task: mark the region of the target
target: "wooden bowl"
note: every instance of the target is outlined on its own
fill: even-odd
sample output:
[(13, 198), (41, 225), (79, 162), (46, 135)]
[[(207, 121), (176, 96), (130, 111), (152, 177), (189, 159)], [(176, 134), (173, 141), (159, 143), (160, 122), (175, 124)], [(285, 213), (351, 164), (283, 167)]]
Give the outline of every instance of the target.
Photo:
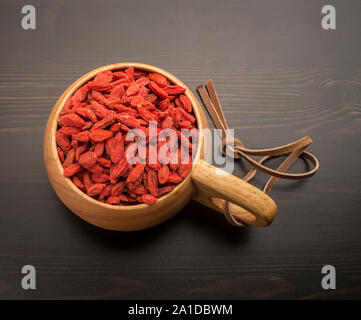
[(166, 77), (173, 83), (186, 88), (185, 94), (190, 98), (200, 132), (209, 127), (203, 110), (198, 101), (187, 86), (173, 75), (157, 67), (140, 63), (117, 63), (98, 68), (81, 77), (66, 89), (56, 103), (49, 117), (44, 136), (44, 161), (49, 180), (57, 195), (66, 206), (79, 217), (96, 226), (110, 230), (129, 231), (145, 229), (159, 224), (171, 218), (177, 213), (192, 199), (223, 213), (224, 213), (224, 200), (232, 201), (231, 208), (232, 214), (236, 219), (245, 224), (260, 226), (268, 226), (272, 221), (276, 213), (276, 206), (273, 200), (263, 192), (246, 182), (228, 173), (220, 174), (218, 169), (204, 161), (204, 139), (201, 134), (192, 171), (189, 176), (169, 193), (160, 198), (156, 203), (151, 205), (143, 204), (128, 206), (120, 206), (105, 204), (90, 197), (76, 187), (70, 179), (63, 176), (63, 169), (57, 153), (55, 134), (57, 127), (57, 121), (60, 111), (67, 100), (78, 88), (91, 79), (98, 73), (105, 70), (123, 69), (132, 66), (136, 69), (158, 73)]

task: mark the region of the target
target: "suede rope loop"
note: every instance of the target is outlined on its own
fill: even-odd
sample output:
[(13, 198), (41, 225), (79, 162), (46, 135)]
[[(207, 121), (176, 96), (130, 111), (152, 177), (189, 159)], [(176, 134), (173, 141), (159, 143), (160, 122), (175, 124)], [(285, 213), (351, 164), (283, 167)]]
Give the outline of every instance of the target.
[[(263, 188), (263, 192), (268, 193), (279, 178), (295, 180), (308, 178), (314, 175), (317, 171), (319, 167), (319, 161), (314, 155), (304, 150), (312, 143), (312, 139), (308, 136), (294, 142), (276, 148), (260, 149), (256, 150), (246, 148), (241, 140), (231, 137), (227, 123), (220, 103), (213, 84), (212, 80), (208, 80), (205, 86), (201, 85), (196, 88), (204, 104), (211, 117), (216, 128), (222, 131), (222, 154), (238, 159), (243, 158), (253, 167), (242, 179), (249, 182), (255, 175), (258, 170), (271, 176)], [(301, 157), (313, 164), (313, 168), (308, 171), (300, 173), (287, 173), (287, 171), (296, 160)], [(237, 226), (243, 226), (246, 224), (233, 216), (229, 201), (225, 201), (224, 209), (225, 213), (225, 217), (230, 224)], [(267, 161), (278, 156), (287, 156), (280, 166), (275, 170), (263, 165)], [(249, 155), (258, 156), (264, 156), (261, 160), (257, 161)]]

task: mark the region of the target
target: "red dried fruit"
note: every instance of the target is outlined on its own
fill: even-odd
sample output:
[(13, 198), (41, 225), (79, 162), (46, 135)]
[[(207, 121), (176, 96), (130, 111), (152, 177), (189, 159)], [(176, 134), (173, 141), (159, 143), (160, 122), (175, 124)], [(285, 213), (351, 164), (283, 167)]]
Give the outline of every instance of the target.
[(95, 164), (91, 166), (88, 168), (86, 169), (90, 170), (88, 171), (94, 174), (98, 174), (98, 175), (103, 173), (103, 168), (97, 163), (95, 163)]
[(72, 100), (74, 104), (77, 103), (79, 103), (83, 101), (87, 95), (89, 91), (89, 88), (85, 85), (77, 90), (72, 97)]
[(141, 201), (147, 204), (154, 204), (157, 200), (158, 199), (153, 196), (149, 194), (145, 194), (141, 196)]
[(64, 134), (60, 132), (56, 132), (56, 142), (61, 149), (65, 151), (69, 150), (71, 147), (71, 145), (67, 136)]
[(69, 114), (62, 116), (60, 119), (61, 122), (66, 126), (81, 128), (85, 125), (85, 121), (77, 115), (75, 114)]
[(144, 102), (144, 97), (143, 97), (139, 95), (135, 96), (134, 96), (130, 103), (131, 106), (134, 107), (141, 106)]
[(110, 196), (111, 194), (111, 190), (113, 186), (110, 184), (108, 184), (103, 190), (100, 194), (99, 197), (100, 200), (102, 200)]
[(80, 189), (84, 191), (85, 189), (83, 182), (80, 180), (78, 176), (73, 176), (72, 179), (73, 183)]
[(81, 171), (82, 171), (83, 168), (78, 164), (72, 164), (66, 168), (64, 168), (64, 173), (63, 173), (65, 177), (70, 177), (76, 174)]
[(161, 125), (162, 129), (167, 129), (172, 127), (173, 125), (173, 119), (171, 117), (167, 117), (162, 121)]
[(85, 143), (81, 145), (77, 148), (76, 149), (76, 156), (75, 160), (78, 161), (79, 161), (80, 155), (87, 150), (88, 146), (88, 145), (89, 144)]
[(138, 128), (140, 125), (139, 121), (133, 116), (128, 114), (118, 114), (117, 117), (118, 121), (122, 123), (131, 128)]
[(108, 70), (106, 70), (99, 73), (95, 76), (94, 81), (110, 82), (113, 80), (113, 75), (112, 71)]
[(57, 131), (60, 132), (66, 135), (70, 136), (74, 134), (76, 134), (82, 131), (81, 130), (81, 129), (76, 127), (64, 126), (62, 128)]
[(166, 165), (164, 165), (159, 169), (158, 174), (158, 180), (160, 184), (164, 184), (168, 181), (169, 171), (169, 167)]
[(100, 157), (98, 157), (97, 161), (101, 166), (109, 168), (111, 167), (112, 163), (110, 160)]
[(115, 72), (113, 72), (113, 79), (117, 80), (122, 79), (127, 79), (128, 77), (128, 75), (126, 73), (119, 71)]
[(100, 121), (99, 121), (92, 126), (91, 132), (93, 132), (98, 129), (103, 129), (114, 123), (116, 120), (116, 115), (114, 114), (108, 114), (105, 118)]
[(163, 87), (167, 85), (167, 79), (163, 76), (157, 73), (153, 73), (149, 74), (149, 79), (155, 82), (158, 86)]
[(157, 197), (158, 193), (158, 177), (156, 171), (152, 169), (151, 168), (148, 172), (147, 177), (147, 187), (150, 193), (155, 197)]
[(141, 106), (138, 106), (137, 109), (139, 113), (139, 114), (144, 120), (149, 122), (152, 121), (157, 121), (157, 117), (145, 108)]
[(79, 145), (79, 142), (76, 140), (72, 140), (71, 142), (71, 146), (73, 149), (77, 149)]
[(125, 74), (126, 74), (129, 80), (134, 80), (134, 76), (135, 72), (134, 67), (130, 67), (125, 70)]
[(80, 132), (76, 134), (72, 135), (72, 139), (75, 140), (82, 142), (86, 142), (89, 141), (89, 131), (84, 131)]
[(185, 110), (189, 113), (193, 112), (192, 111), (192, 105), (191, 101), (188, 97), (184, 95), (180, 95), (180, 99), (179, 97), (182, 106), (184, 109)]
[(149, 81), (149, 78), (147, 77), (141, 77), (137, 79), (136, 82), (138, 84), (142, 87), (143, 87), (147, 85), (148, 85)]
[(93, 184), (91, 179), (90, 172), (88, 171), (84, 171), (83, 176), (83, 183), (86, 190), (88, 190), (92, 185)]
[(57, 151), (59, 158), (62, 163), (64, 162), (64, 154), (62, 150), (60, 149), (62, 148), (57, 147)]
[(69, 167), (69, 166), (73, 164), (75, 157), (75, 150), (73, 149), (71, 149), (67, 154), (63, 164), (63, 168)]
[(127, 178), (127, 182), (133, 182), (135, 181), (143, 174), (144, 170), (145, 164), (137, 164), (130, 172)]
[(111, 166), (110, 171), (110, 177), (111, 183), (115, 184), (116, 183), (118, 178), (126, 174), (129, 168), (129, 165), (126, 159), (126, 157), (122, 157), (124, 158), (118, 163)]
[(113, 136), (113, 133), (110, 131), (101, 129), (97, 129), (89, 134), (90, 139), (95, 142), (102, 142), (106, 140), (107, 140)]
[(71, 96), (66, 102), (60, 113), (60, 116), (64, 115), (69, 113), (73, 106), (73, 101)]
[(195, 118), (190, 114), (186, 112), (183, 108), (177, 108), (177, 110), (181, 117), (185, 120), (187, 120), (191, 122), (192, 123), (196, 122), (195, 121)]
[(105, 184), (104, 184), (98, 183), (100, 184), (93, 184), (88, 190), (87, 188), (87, 193), (88, 195), (93, 197), (98, 195), (102, 192), (105, 187)]
[(115, 86), (113, 87), (109, 95), (109, 97), (114, 97), (118, 98), (122, 97), (125, 92), (124, 87), (124, 85), (123, 84), (119, 84), (121, 85)]
[(97, 157), (101, 157), (103, 155), (104, 149), (104, 142), (99, 142), (95, 144), (95, 146), (94, 151), (97, 156)]
[(93, 152), (89, 151), (89, 152), (84, 153), (80, 156), (79, 160), (79, 164), (83, 167), (88, 169), (94, 165), (97, 161), (97, 156), (95, 152)]
[[(192, 104), (188, 96), (184, 95), (185, 89), (177, 85), (171, 85), (167, 78), (157, 73), (150, 74), (144, 71), (136, 71), (131, 67), (125, 70), (113, 72), (108, 70), (102, 71), (80, 88), (68, 99), (60, 113), (56, 135), (57, 150), (59, 158), (64, 168), (64, 176), (71, 177), (74, 184), (81, 190), (100, 201), (110, 204), (118, 205), (144, 203), (152, 204), (160, 197), (169, 192), (179, 183), (189, 175), (192, 169), (192, 164), (179, 163), (183, 154), (180, 150), (184, 150), (191, 161), (189, 154), (196, 145), (196, 139), (191, 141), (188, 137), (182, 135), (179, 129), (190, 129), (195, 128), (195, 119), (192, 113)], [(137, 141), (127, 141), (124, 136), (133, 128), (140, 128), (146, 135), (147, 157), (138, 161), (147, 160), (148, 164), (129, 164), (125, 155), (128, 149), (133, 148)], [(177, 130), (178, 138), (173, 141), (157, 141), (160, 129), (170, 129)], [(166, 143), (170, 148), (166, 156), (171, 156), (172, 161), (178, 160), (178, 164), (170, 162), (167, 166), (167, 161), (160, 161), (157, 152)], [(155, 135), (149, 128), (149, 121), (156, 121), (158, 126)], [(155, 142), (159, 142), (157, 148), (152, 147)], [(138, 158), (142, 155), (135, 153)], [(157, 163), (148, 163), (154, 160)]]
[(170, 106), (170, 101), (169, 99), (165, 99), (159, 102), (159, 108), (162, 112), (163, 111), (167, 110)]
[(124, 182), (120, 182), (118, 183), (113, 186), (112, 185), (111, 194), (113, 196), (118, 196), (122, 194), (124, 190), (125, 184)]
[(168, 98), (168, 94), (164, 89), (159, 87), (154, 81), (150, 81), (148, 85), (149, 87), (155, 94), (164, 99)]
[(114, 138), (111, 147), (111, 156), (110, 156), (113, 163), (117, 163), (123, 158), (124, 154), (124, 144), (123, 137), (121, 132), (119, 132)]
[(150, 102), (151, 103), (156, 103), (158, 99), (158, 96), (154, 94), (148, 94), (148, 97), (147, 95), (146, 100)]
[(112, 87), (110, 83), (108, 82), (98, 80), (94, 80), (87, 83), (88, 87), (90, 90), (103, 91), (107, 91), (111, 90)]
[(169, 95), (176, 95), (184, 93), (186, 90), (186, 89), (178, 85), (169, 85), (165, 87), (164, 86), (164, 91)]
[(192, 164), (178, 164), (177, 172), (179, 176), (183, 179), (185, 179), (189, 174), (192, 170)]
[(183, 179), (176, 173), (172, 172), (169, 172), (168, 178), (168, 182), (172, 183), (177, 184), (181, 182), (182, 182)]
[(84, 127), (83, 125), (82, 130), (88, 130), (93, 126), (93, 122), (91, 121), (86, 121)]
[(92, 181), (96, 182), (97, 183), (104, 183), (110, 180), (110, 176), (106, 174), (102, 173), (100, 174), (93, 174), (91, 177)]
[(135, 82), (131, 83), (131, 84), (126, 91), (126, 95), (128, 96), (132, 96), (136, 95), (140, 88), (140, 85), (138, 83)]
[(103, 119), (109, 114), (109, 110), (102, 104), (94, 100), (93, 99), (90, 103), (91, 106), (94, 112), (99, 118)]
[(115, 196), (110, 196), (106, 201), (107, 204), (116, 205), (118, 205), (120, 202), (120, 198)]

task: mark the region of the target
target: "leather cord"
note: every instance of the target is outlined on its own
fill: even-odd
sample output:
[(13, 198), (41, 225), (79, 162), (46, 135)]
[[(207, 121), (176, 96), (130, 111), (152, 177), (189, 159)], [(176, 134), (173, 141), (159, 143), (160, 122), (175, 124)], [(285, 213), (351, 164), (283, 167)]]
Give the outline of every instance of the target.
[[(263, 188), (263, 192), (268, 193), (279, 178), (295, 180), (308, 178), (314, 175), (317, 171), (319, 167), (319, 161), (314, 155), (304, 150), (312, 143), (312, 139), (308, 136), (289, 144), (274, 148), (262, 149), (247, 149), (239, 139), (231, 137), (227, 123), (220, 103), (212, 81), (208, 79), (206, 86), (202, 85), (198, 86), (197, 90), (207, 110), (211, 117), (216, 128), (222, 130), (222, 153), (237, 159), (243, 158), (253, 167), (242, 179), (249, 182), (255, 175), (258, 170), (271, 176)], [(313, 164), (313, 168), (309, 171), (298, 173), (288, 173), (286, 172), (299, 157), (301, 157), (309, 161)], [(237, 226), (245, 226), (233, 216), (229, 201), (225, 201), (225, 217), (230, 224)], [(279, 167), (275, 170), (264, 165), (265, 162), (273, 158), (288, 155)], [(258, 156), (265, 156), (259, 161), (255, 160), (249, 155)]]

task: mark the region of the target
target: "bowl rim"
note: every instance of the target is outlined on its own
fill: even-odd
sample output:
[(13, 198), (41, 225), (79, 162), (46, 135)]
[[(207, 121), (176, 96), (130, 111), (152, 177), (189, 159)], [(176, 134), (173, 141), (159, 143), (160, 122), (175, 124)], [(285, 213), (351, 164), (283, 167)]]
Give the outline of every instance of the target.
[[(51, 143), (50, 152), (55, 155), (56, 161), (56, 166), (60, 176), (64, 179), (69, 188), (70, 188), (80, 196), (90, 202), (101, 207), (114, 210), (124, 211), (140, 209), (145, 209), (151, 206), (150, 204), (120, 205), (113, 205), (102, 202), (91, 197), (75, 186), (71, 179), (63, 176), (63, 168), (57, 152), (57, 146), (55, 136), (59, 114), (68, 98), (79, 88), (98, 74), (103, 71), (110, 70), (121, 70), (129, 67), (133, 67), (137, 70), (143, 70), (149, 72), (156, 72), (164, 76), (173, 84), (177, 84), (186, 89), (184, 94), (189, 97), (192, 103), (193, 110), (196, 120), (199, 133), (204, 129), (198, 127), (202, 124), (201, 117), (201, 107), (198, 100), (189, 88), (180, 80), (175, 76), (167, 71), (158, 67), (152, 65), (136, 62), (121, 62), (95, 68), (77, 79), (63, 91), (52, 109), (49, 119), (54, 112), (53, 120), (50, 124)], [(200, 133), (196, 152), (194, 158), (192, 169), (188, 176), (171, 191), (165, 195), (157, 199), (157, 202), (151, 205), (156, 205), (176, 193), (186, 182), (190, 180), (195, 166), (200, 161), (201, 148), (204, 142), (204, 137)]]

